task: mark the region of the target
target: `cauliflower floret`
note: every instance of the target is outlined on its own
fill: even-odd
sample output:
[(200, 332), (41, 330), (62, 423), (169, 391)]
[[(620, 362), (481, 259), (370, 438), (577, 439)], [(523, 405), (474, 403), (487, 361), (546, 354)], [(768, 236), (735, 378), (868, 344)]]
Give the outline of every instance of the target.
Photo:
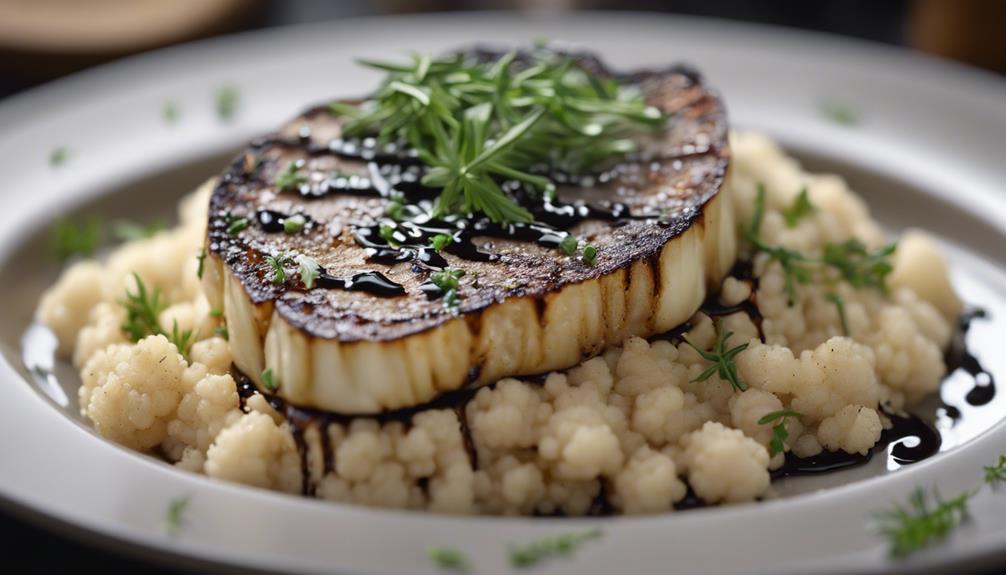
[(706, 422), (701, 429), (686, 436), (682, 441), (685, 450), (682, 456), (686, 464), (688, 481), (698, 496), (708, 503), (733, 503), (753, 500), (766, 492), (770, 483), (770, 477), (768, 472), (769, 458), (768, 452), (761, 444), (746, 436), (739, 430), (727, 428), (717, 422)]
[(193, 344), (189, 354), (193, 363), (198, 363), (206, 366), (209, 373), (218, 374), (224, 374), (229, 372), (232, 361), (232, 355), (228, 342), (222, 338), (218, 337), (212, 337)]
[(955, 321), (962, 311), (963, 304), (953, 288), (944, 256), (933, 238), (924, 232), (917, 230), (909, 230), (901, 236), (894, 257), (893, 270), (889, 277), (889, 285), (894, 288), (903, 287), (909, 288), (917, 296), (935, 306), (947, 322)]
[(236, 422), (221, 431), (207, 452), (204, 470), (208, 476), (250, 485), (294, 493), (301, 491), (301, 476), (300, 461), (292, 434), (286, 426), (278, 426), (269, 416), (256, 412), (241, 415)]
[(74, 264), (63, 273), (57, 283), (48, 289), (42, 296), (36, 312), (37, 319), (52, 330), (59, 342), (59, 353), (64, 356), (70, 356), (79, 333), (86, 323), (90, 316), (91, 309), (103, 299), (102, 285), (103, 277), (102, 267), (94, 261), (89, 260)]
[(813, 351), (801, 354), (796, 387), (792, 407), (805, 416), (818, 420), (832, 415), (848, 404), (874, 406), (879, 403), (880, 389), (874, 369), (874, 356), (870, 349), (847, 338), (837, 337), (824, 342)]
[(832, 416), (821, 421), (817, 431), (817, 437), (821, 445), (830, 451), (844, 450), (848, 453), (854, 453), (867, 454), (880, 438), (883, 427), (878, 414), (874, 409), (856, 405), (847, 405)]
[[(872, 347), (876, 357), (877, 371), (882, 381), (891, 388), (904, 392), (910, 402), (918, 400), (923, 396), (938, 389), (942, 377), (946, 370), (942, 352), (936, 343), (928, 339), (916, 329), (916, 325), (908, 311), (901, 307), (884, 307), (877, 319), (876, 330), (865, 338), (868, 344)], [(873, 403), (860, 401), (861, 405), (873, 405)]]
[(551, 406), (543, 402), (536, 391), (530, 386), (514, 379), (507, 379), (498, 383), (493, 389), (485, 388), (480, 390), (466, 408), (470, 429), (480, 445), (493, 449), (530, 447), (537, 441), (541, 424), (551, 415)]
[[(773, 394), (758, 389), (750, 388), (744, 392), (734, 395), (730, 401), (730, 410), (732, 426), (740, 430), (746, 435), (768, 448), (773, 435), (772, 428), (776, 422), (768, 424), (760, 424), (759, 420), (766, 415), (784, 409), (783, 403)], [(789, 430), (789, 421), (787, 421), (787, 430)]]
[(614, 477), (614, 492), (613, 503), (624, 512), (629, 514), (662, 512), (671, 510), (673, 504), (683, 498), (687, 490), (686, 486), (678, 478), (674, 461), (665, 454), (643, 447), (634, 453), (623, 470)]
[(93, 421), (96, 429), (102, 436), (137, 450), (146, 451), (160, 444), (167, 435), (167, 424), (174, 416), (179, 403), (187, 388), (184, 376), (187, 365), (171, 343), (163, 336), (149, 336), (134, 345), (115, 345), (97, 353), (88, 361), (82, 372), (83, 382), (78, 394), (82, 413)]
[[(221, 430), (235, 423), (241, 416), (235, 382), (230, 375), (206, 375), (199, 379), (179, 403), (176, 418), (170, 421), (167, 428), (168, 436), (165, 442), (165, 450), (170, 458), (178, 460), (185, 459), (184, 453), (187, 448), (204, 454)], [(188, 378), (190, 373), (201, 375), (202, 368), (190, 368), (186, 374)]]
[(116, 343), (124, 343), (128, 341), (121, 327), (126, 318), (125, 310), (118, 303), (100, 302), (91, 309), (88, 323), (78, 333), (75, 347), (73, 351), (73, 362), (78, 368), (83, 367), (96, 352)]

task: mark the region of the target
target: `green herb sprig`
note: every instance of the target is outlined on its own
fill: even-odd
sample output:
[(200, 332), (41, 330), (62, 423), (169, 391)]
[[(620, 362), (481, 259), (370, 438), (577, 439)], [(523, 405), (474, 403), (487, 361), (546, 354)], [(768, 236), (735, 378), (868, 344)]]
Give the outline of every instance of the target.
[(298, 190), (302, 186), (308, 182), (308, 177), (304, 174), (300, 173), (300, 169), (305, 165), (303, 160), (289, 162), (282, 171), (278, 172), (275, 178), (275, 186), (280, 191)]
[(166, 228), (163, 221), (156, 221), (145, 225), (125, 220), (120, 220), (112, 223), (112, 233), (115, 238), (120, 241), (133, 241), (152, 237)]
[(133, 276), (136, 286), (136, 291), (132, 292), (127, 288), (125, 298), (119, 302), (125, 307), (127, 314), (126, 320), (120, 326), (122, 330), (132, 341), (137, 342), (150, 335), (163, 335), (173, 344), (186, 361), (190, 358), (188, 354), (195, 339), (194, 330), (180, 330), (176, 320), (174, 321), (170, 332), (164, 329), (160, 323), (159, 316), (168, 306), (158, 287), (149, 292), (139, 275), (134, 272)]
[(844, 298), (835, 293), (829, 293), (824, 297), (836, 306), (837, 312), (839, 316), (841, 326), (843, 331), (843, 335), (847, 337), (850, 336), (850, 331), (846, 311)]
[(456, 307), (459, 303), (458, 291), (460, 278), (465, 275), (465, 270), (456, 268), (446, 268), (444, 270), (432, 273), (429, 278), (430, 282), (443, 292), (444, 306), (451, 308)]
[(975, 492), (965, 492), (952, 499), (945, 500), (934, 490), (931, 498), (922, 488), (918, 488), (909, 496), (908, 506), (896, 505), (890, 510), (876, 516), (875, 530), (889, 539), (891, 557), (902, 558), (911, 553), (923, 548), (944, 537), (955, 527), (968, 519), (968, 504)]
[(167, 302), (163, 299), (159, 287), (149, 291), (140, 277), (134, 271), (133, 275), (136, 286), (136, 291), (131, 293), (127, 287), (125, 298), (120, 302), (126, 308), (127, 316), (121, 328), (132, 341), (136, 342), (150, 335), (163, 334), (165, 333), (159, 322), (159, 315), (167, 306)]
[(993, 487), (997, 487), (1004, 482), (1006, 482), (1006, 455), (1000, 455), (998, 461), (995, 465), (988, 466), (984, 466), (984, 482)]
[(166, 511), (164, 523), (164, 530), (169, 535), (176, 535), (180, 530), (184, 521), (184, 514), (190, 502), (189, 496), (183, 496), (172, 499), (168, 504)]
[(265, 256), (264, 260), (268, 267), (270, 274), (270, 281), (275, 285), (281, 285), (285, 283), (287, 276), (285, 266), (289, 264), (294, 263), (294, 259), (281, 252), (274, 255)]
[(602, 533), (598, 528), (587, 531), (563, 534), (555, 536), (545, 537), (531, 543), (522, 545), (511, 545), (509, 552), (510, 562), (513, 567), (520, 568), (525, 568), (533, 566), (547, 559), (563, 556), (569, 556), (584, 543), (601, 537)]
[(788, 418), (793, 417), (800, 417), (802, 414), (791, 409), (784, 409), (768, 413), (760, 418), (757, 423), (760, 425), (766, 425), (775, 422), (772, 428), (772, 437), (770, 441), (770, 457), (775, 457), (776, 455), (785, 451), (785, 440), (790, 436), (786, 427)]
[(359, 107), (337, 102), (330, 105), (332, 112), (349, 118), (343, 129), (348, 136), (374, 135), (380, 143), (403, 139), (416, 150), (420, 159), (430, 167), (422, 184), (442, 189), (434, 214), (483, 213), (496, 222), (531, 222), (532, 216), (501, 189), (496, 179), (517, 180), (548, 196), (554, 193), (554, 183), (533, 171), (544, 162), (571, 173), (616, 160), (635, 149), (631, 135), (663, 125), (665, 115), (645, 103), (638, 91), (621, 86), (617, 80), (592, 76), (576, 66), (572, 58), (538, 50), (527, 65), (515, 66), (513, 52), (494, 62), (475, 62), (459, 54), (436, 59), (422, 53), (405, 64), (365, 61), (361, 64), (387, 73), (375, 96)]
[(783, 213), (784, 219), (787, 227), (794, 228), (801, 219), (816, 212), (816, 208), (810, 201), (808, 192), (808, 188), (804, 186), (792, 204)]
[(320, 274), (321, 268), (319, 264), (313, 259), (303, 254), (298, 254), (294, 259), (299, 268), (299, 273), (301, 281), (305, 288), (309, 290), (313, 288), (315, 282)]
[(431, 561), (440, 569), (459, 572), (465, 572), (469, 571), (469, 563), (467, 557), (461, 552), (455, 549), (446, 547), (433, 547), (428, 550), (428, 555)]
[(56, 222), (53, 234), (54, 253), (59, 261), (65, 261), (75, 256), (88, 257), (93, 255), (101, 241), (102, 231), (100, 220), (92, 217), (79, 222), (75, 222), (68, 220), (60, 220)]
[(718, 320), (716, 325), (718, 336), (712, 351), (705, 351), (696, 346), (685, 337), (684, 342), (691, 347), (705, 359), (713, 364), (694, 378), (691, 382), (700, 382), (708, 380), (714, 374), (718, 374), (721, 379), (730, 383), (733, 388), (738, 391), (745, 391), (748, 387), (738, 374), (734, 358), (748, 347), (748, 342), (744, 343), (727, 350), (726, 341), (732, 336), (733, 332), (725, 330), (722, 320)]
[(266, 368), (261, 374), (261, 379), (266, 390), (270, 392), (274, 392), (278, 389), (279, 383), (275, 380), (273, 372), (271, 368)]

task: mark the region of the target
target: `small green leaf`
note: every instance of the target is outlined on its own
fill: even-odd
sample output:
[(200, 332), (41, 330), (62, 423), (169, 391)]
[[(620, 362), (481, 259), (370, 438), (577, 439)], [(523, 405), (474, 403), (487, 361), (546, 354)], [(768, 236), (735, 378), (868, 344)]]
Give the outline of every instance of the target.
[(469, 570), (468, 561), (465, 555), (456, 549), (444, 547), (435, 547), (428, 550), (428, 554), (431, 561), (440, 569), (461, 572), (466, 572)]
[(278, 388), (278, 382), (275, 381), (272, 369), (267, 367), (261, 374), (261, 379), (266, 390), (270, 392), (275, 392)]
[(791, 206), (785, 210), (783, 214), (787, 227), (792, 228), (796, 226), (800, 219), (815, 212), (816, 208), (810, 201), (807, 187), (804, 186)]
[(589, 266), (593, 266), (596, 262), (597, 254), (597, 248), (592, 245), (588, 245), (584, 247), (581, 259), (585, 264)]
[(223, 121), (230, 121), (235, 117), (239, 102), (239, 93), (235, 87), (228, 85), (218, 89), (215, 99), (216, 111), (219, 118)]
[(296, 234), (301, 232), (305, 228), (307, 220), (303, 215), (296, 214), (285, 218), (283, 222), (283, 226), (285, 234)]
[(577, 252), (578, 240), (574, 235), (567, 235), (559, 242), (559, 248), (566, 256), (572, 256)]

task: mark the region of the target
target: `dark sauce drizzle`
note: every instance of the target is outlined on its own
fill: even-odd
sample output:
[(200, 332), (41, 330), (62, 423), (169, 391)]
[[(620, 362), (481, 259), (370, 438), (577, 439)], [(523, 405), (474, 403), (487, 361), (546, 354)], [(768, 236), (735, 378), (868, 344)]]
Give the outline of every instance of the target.
[[(395, 223), (392, 238), (381, 237), (381, 222), (355, 226), (354, 235), (356, 242), (366, 248), (369, 260), (386, 264), (410, 262), (415, 273), (446, 269), (447, 259), (430, 247), (431, 238), (439, 234), (451, 235), (452, 241), (443, 251), (464, 260), (488, 262), (499, 259), (498, 255), (484, 250), (474, 241), (477, 236), (535, 243), (545, 248), (556, 249), (570, 234), (569, 229), (587, 220), (605, 221), (615, 228), (634, 220), (649, 222), (665, 227), (673, 224), (659, 212), (633, 214), (627, 205), (617, 202), (565, 202), (544, 197), (532, 188), (519, 182), (502, 182), (503, 188), (534, 215), (534, 223), (497, 224), (485, 217), (467, 217), (454, 215), (437, 218), (433, 217), (433, 201), (439, 190), (423, 186), (420, 181), (427, 170), (414, 152), (402, 142), (379, 145), (374, 138), (335, 139), (325, 146), (314, 144), (302, 137), (295, 140), (273, 137), (255, 142), (258, 147), (273, 146), (302, 149), (312, 155), (333, 155), (343, 159), (366, 164), (367, 174), (336, 173), (318, 183), (303, 184), (297, 192), (305, 198), (320, 198), (332, 194), (342, 194), (389, 199), (399, 192), (411, 203), (404, 204), (401, 221)], [(583, 176), (541, 169), (542, 173), (559, 183), (574, 183), (586, 187), (609, 181), (632, 159), (609, 170)], [(690, 220), (698, 214), (698, 209), (689, 206), (676, 215)], [(383, 286), (371, 293), (382, 296), (397, 295), (405, 291), (387, 290)], [(328, 282), (320, 287), (341, 289), (343, 285), (357, 285), (353, 283)], [(442, 296), (442, 291), (430, 288), (423, 291), (432, 299)], [(268, 232), (282, 232), (282, 225), (261, 226)]]
[[(347, 415), (294, 405), (276, 395), (263, 392), (246, 376), (234, 370), (242, 410), (251, 396), (258, 393), (289, 422), (299, 454), (302, 474), (302, 493), (313, 496), (315, 488), (310, 477), (309, 452), (305, 435), (308, 429), (315, 427), (321, 436), (324, 475), (335, 470), (334, 451), (329, 433), (329, 424), (349, 425), (355, 418), (366, 417), (382, 423), (397, 421), (409, 426), (416, 413), (431, 409), (451, 409), (457, 416), (465, 450), (473, 469), (478, 470), (478, 455), (466, 415), (466, 406), (480, 388), (470, 386), (446, 393), (425, 404), (368, 416)], [(866, 454), (824, 451), (816, 456), (801, 458), (787, 452), (783, 466), (771, 472), (772, 479), (814, 474), (856, 467), (871, 461), (874, 455), (889, 450), (891, 459), (902, 466), (921, 461), (938, 453), (942, 443), (940, 434), (932, 425), (915, 415), (908, 413), (896, 413), (881, 406), (881, 410), (891, 423), (890, 428), (884, 430), (878, 443)], [(591, 507), (591, 515), (607, 515), (613, 513), (605, 482), (600, 480), (600, 490)], [(674, 506), (677, 511), (707, 506), (689, 487), (686, 496)], [(985, 313), (979, 310), (966, 313), (960, 321), (961, 333), (957, 336), (963, 344), (972, 319), (986, 317)], [(650, 338), (678, 341), (688, 328), (687, 324), (670, 332)], [(529, 383), (540, 385), (545, 381), (544, 375), (521, 377)], [(972, 355), (965, 351), (964, 355), (973, 359)], [(988, 373), (983, 368), (977, 373)]]

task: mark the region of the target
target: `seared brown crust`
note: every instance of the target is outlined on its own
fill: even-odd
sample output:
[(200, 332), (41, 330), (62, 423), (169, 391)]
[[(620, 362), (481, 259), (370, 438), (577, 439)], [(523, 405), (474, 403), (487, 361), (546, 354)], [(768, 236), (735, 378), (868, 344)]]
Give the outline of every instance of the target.
[[(278, 133), (253, 142), (223, 174), (211, 198), (208, 246), (240, 280), (253, 304), (272, 302), (286, 322), (312, 336), (345, 342), (394, 340), (437, 327), (459, 314), (476, 322), (481, 311), (508, 298), (529, 296), (538, 299), (565, 286), (612, 273), (638, 260), (656, 258), (665, 244), (689, 228), (721, 187), (728, 163), (725, 111), (717, 95), (690, 73), (676, 68), (661, 72), (639, 72), (622, 77), (638, 85), (649, 103), (671, 115), (666, 131), (659, 136), (640, 140), (640, 155), (622, 166), (608, 182), (589, 188), (560, 185), (560, 200), (616, 200), (628, 206), (633, 215), (664, 214), (663, 219), (629, 219), (613, 227), (610, 222), (586, 221), (570, 230), (598, 248), (597, 262), (593, 267), (536, 243), (486, 238), (478, 242), (487, 251), (502, 255), (496, 262), (475, 262), (444, 253), (451, 266), (467, 270), (459, 291), (460, 303), (456, 310), (446, 309), (441, 300), (430, 300), (418, 289), (430, 272), (415, 273), (410, 263), (384, 264), (366, 260), (364, 248), (355, 243), (352, 233), (355, 224), (372, 225), (384, 212), (387, 199), (338, 194), (308, 200), (295, 191), (276, 191), (275, 176), (292, 160), (305, 159), (304, 173), (317, 183), (334, 172), (366, 175), (366, 164), (341, 158), (329, 151), (329, 143), (340, 136), (340, 120), (322, 107), (314, 108), (285, 125)], [(379, 297), (362, 292), (318, 288), (306, 291), (289, 282), (284, 286), (275, 286), (263, 257), (280, 252), (306, 254), (320, 263), (333, 277), (345, 277), (364, 270), (376, 270), (405, 287), (404, 296)], [(258, 209), (306, 214), (314, 224), (303, 234), (265, 233), (253, 220)], [(251, 226), (234, 236), (228, 233), (225, 214), (252, 219)], [(596, 60), (582, 56), (581, 65), (600, 74), (609, 74)]]

